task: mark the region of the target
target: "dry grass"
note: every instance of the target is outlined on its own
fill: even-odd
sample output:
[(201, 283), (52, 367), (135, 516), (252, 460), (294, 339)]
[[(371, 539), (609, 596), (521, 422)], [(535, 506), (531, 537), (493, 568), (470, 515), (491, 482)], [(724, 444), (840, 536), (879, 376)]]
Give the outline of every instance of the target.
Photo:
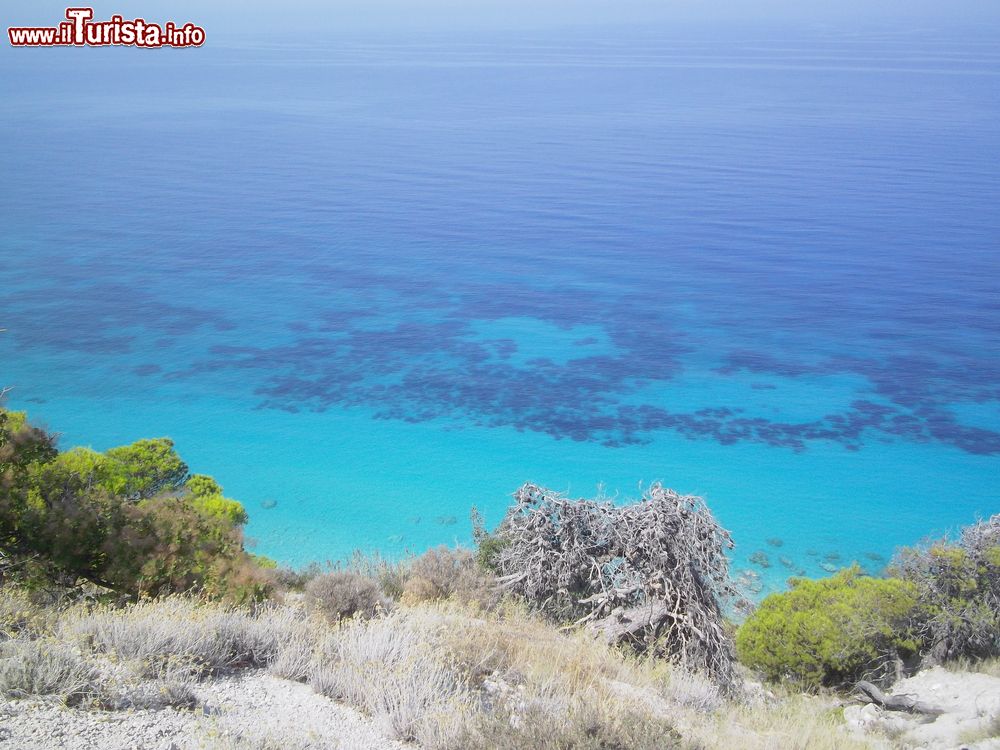
[(196, 681), (189, 667), (182, 663), (167, 665), (161, 674), (150, 680), (143, 666), (135, 663), (109, 663), (97, 656), (93, 659), (100, 664), (102, 674), (99, 701), (100, 708), (113, 711), (145, 709), (156, 710), (168, 707), (180, 709), (193, 709), (199, 704), (195, 690)]
[(821, 698), (805, 696), (789, 696), (776, 701), (740, 704), (728, 704), (712, 714), (703, 715), (696, 720), (683, 722), (681, 729), (685, 736), (705, 750), (821, 750), (864, 750), (874, 745), (857, 738), (849, 732), (841, 716), (832, 703)]
[(70, 612), (60, 624), (59, 633), (65, 639), (77, 643), (94, 652), (111, 656), (119, 660), (141, 666), (145, 675), (158, 677), (182, 664), (200, 674), (241, 667), (263, 667), (274, 661), (285, 646), (311, 627), (301, 614), (288, 607), (269, 608), (254, 613), (217, 604), (204, 604), (190, 598), (177, 596), (153, 601), (144, 601), (126, 608), (99, 607)]
[(460, 727), (459, 731), (438, 746), (443, 750), (491, 750), (495, 748), (523, 748), (527, 750), (663, 750), (692, 747), (677, 733), (668, 717), (657, 716), (639, 707), (623, 705), (601, 690), (573, 691), (566, 684), (551, 683), (529, 691), (521, 691), (490, 712), (477, 715)]
[(51, 633), (53, 625), (58, 616), (58, 612), (54, 607), (41, 605), (27, 593), (9, 586), (0, 586), (0, 638), (13, 638), (23, 632), (39, 635)]
[(0, 693), (11, 698), (58, 696), (70, 704), (76, 704), (97, 694), (98, 672), (76, 650), (62, 643), (48, 639), (31, 640), (18, 638), (0, 644)]
[[(286, 736), (277, 737), (269, 733), (255, 733), (237, 729), (224, 731), (212, 731), (205, 737), (204, 744), (200, 746), (207, 750), (316, 750), (316, 745), (295, 740)], [(337, 750), (335, 747), (323, 750)]]
[(636, 662), (629, 661), (619, 652), (596, 641), (584, 633), (566, 634), (514, 603), (505, 603), (496, 613), (469, 615), (456, 605), (443, 605), (431, 610), (444, 621), (440, 631), (440, 646), (468, 684), (478, 688), (487, 676), (534, 682), (542, 685), (553, 678), (566, 679), (573, 690), (584, 689), (608, 679), (626, 680), (634, 676)]
[[(542, 621), (512, 606), (492, 615), (472, 617), (455, 603), (403, 608), (380, 620), (352, 622), (338, 630), (322, 648), (309, 680), (317, 691), (371, 713), (395, 738), (415, 740), (430, 750), (447, 750), (510, 747), (540, 750), (566, 748), (667, 748), (683, 746), (669, 722), (646, 703), (620, 699), (611, 688), (612, 681), (643, 672), (640, 667), (627, 663), (618, 653), (584, 636), (564, 636)], [(649, 685), (656, 680), (650, 669)]]
[(685, 708), (701, 713), (712, 712), (722, 708), (726, 705), (721, 689), (704, 675), (677, 668), (659, 669), (653, 664), (652, 674), (663, 674), (658, 681), (659, 692), (668, 704)]
[(1000, 714), (986, 718), (978, 729), (966, 732), (962, 735), (961, 739), (964, 744), (972, 744), (988, 740), (1000, 739)]
[(946, 669), (953, 672), (974, 672), (1000, 678), (1000, 656), (982, 660), (972, 660), (965, 658), (945, 662), (942, 666)]
[(500, 598), (500, 592), (494, 578), (481, 569), (473, 553), (469, 549), (440, 546), (432, 549), (411, 561), (401, 597), (404, 604), (415, 604), (453, 599), (464, 604), (489, 609), (497, 605)]
[(354, 617), (370, 618), (391, 609), (391, 601), (383, 592), (377, 581), (354, 571), (335, 571), (314, 577), (305, 586), (305, 603), (313, 610), (335, 623)]
[(373, 621), (356, 620), (341, 627), (322, 646), (310, 674), (310, 684), (320, 693), (363, 710), (378, 720), (393, 738), (411, 740), (423, 736), (432, 717), (452, 711), (463, 711), (465, 697), (452, 671), (442, 662), (435, 646), (434, 632), (440, 621), (424, 613), (397, 612)]
[(322, 633), (317, 629), (309, 629), (303, 628), (294, 630), (286, 641), (280, 645), (273, 659), (268, 666), (269, 673), (276, 677), (297, 682), (303, 682), (307, 681), (316, 657), (317, 643)]
[(683, 748), (767, 750), (852, 750), (867, 746), (849, 736), (841, 720), (822, 700), (797, 697), (739, 702), (728, 700), (708, 680), (658, 660), (630, 658), (584, 635), (561, 633), (523, 610), (509, 605), (494, 613), (472, 615), (454, 602), (402, 608), (382, 619), (352, 622), (339, 629), (322, 648), (309, 679), (317, 691), (374, 715), (398, 739), (414, 739), (429, 750), (490, 750), (507, 746), (526, 750), (651, 749)]
[[(93, 702), (111, 710), (194, 706), (194, 680), (220, 670), (266, 667), (274, 676), (309, 681), (318, 692), (371, 714), (392, 737), (414, 741), (426, 750), (490, 750), (505, 747), (533, 750), (644, 750), (697, 747), (706, 750), (853, 750), (867, 746), (849, 735), (831, 700), (790, 695), (737, 701), (724, 697), (710, 681), (660, 660), (625, 655), (583, 634), (563, 632), (509, 601), (489, 611), (451, 600), (407, 606), (369, 620), (352, 619), (335, 626), (297, 606), (273, 606), (255, 612), (176, 596), (117, 608), (100, 606), (48, 611), (0, 590), (0, 614), (16, 638), (0, 645), (0, 689), (9, 696), (58, 695), (73, 703), (93, 695)], [(232, 731), (214, 737), (212, 747), (264, 749), (282, 746), (279, 739)], [(37, 635), (52, 631), (61, 641)]]

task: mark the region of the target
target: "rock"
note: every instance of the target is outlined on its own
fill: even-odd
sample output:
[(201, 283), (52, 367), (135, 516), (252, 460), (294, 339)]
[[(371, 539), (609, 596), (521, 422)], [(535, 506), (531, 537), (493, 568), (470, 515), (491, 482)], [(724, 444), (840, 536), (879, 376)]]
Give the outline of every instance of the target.
[(893, 737), (901, 747), (951, 749), (1000, 750), (1000, 736), (996, 730), (1000, 725), (1000, 678), (974, 672), (950, 672), (936, 666), (899, 682), (888, 692), (893, 695), (904, 695), (939, 708), (943, 712), (937, 717), (882, 710), (873, 705), (854, 705), (844, 708), (844, 719), (852, 729), (876, 739), (887, 736)]

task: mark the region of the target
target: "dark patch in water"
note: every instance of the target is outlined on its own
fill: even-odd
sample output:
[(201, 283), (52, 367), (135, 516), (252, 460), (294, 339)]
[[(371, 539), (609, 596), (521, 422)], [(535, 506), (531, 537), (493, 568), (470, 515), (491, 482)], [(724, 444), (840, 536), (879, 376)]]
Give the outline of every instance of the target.
[[(258, 372), (264, 379), (256, 391), (266, 409), (322, 411), (337, 406), (375, 406), (375, 417), (415, 423), (445, 417), (478, 425), (539, 432), (561, 439), (618, 447), (649, 442), (657, 431), (672, 430), (692, 440), (713, 440), (723, 445), (753, 442), (800, 452), (816, 441), (834, 442), (853, 452), (862, 448), (866, 434), (882, 434), (909, 440), (944, 440), (972, 453), (1000, 453), (1000, 433), (960, 425), (945, 412), (925, 406), (919, 412), (903, 411), (899, 405), (857, 398), (846, 410), (806, 422), (785, 422), (746, 414), (743, 409), (724, 406), (701, 408), (689, 414), (650, 404), (620, 402), (644, 384), (669, 382), (680, 370), (678, 357), (687, 350), (679, 345), (671, 353), (655, 354), (669, 331), (651, 326), (642, 331), (608, 328), (619, 354), (580, 357), (562, 365), (542, 356), (519, 364), (510, 360), (518, 345), (510, 339), (477, 340), (469, 322), (451, 318), (434, 322), (402, 322), (388, 329), (346, 328), (336, 337), (312, 334), (278, 347), (216, 346), (211, 349), (213, 357), (174, 378), (225, 369)], [(832, 371), (802, 364), (785, 365), (763, 354), (741, 353), (719, 372), (735, 373), (749, 368), (793, 378)], [(568, 327), (571, 322), (557, 317), (551, 323)]]
[[(1000, 432), (962, 424), (947, 408), (948, 403), (1000, 399), (1000, 365), (957, 355), (897, 355), (881, 360), (840, 354), (820, 362), (787, 361), (763, 351), (733, 350), (715, 371), (722, 376), (743, 377), (748, 373), (799, 379), (836, 375), (860, 376), (871, 384), (870, 392), (828, 414), (800, 422), (757, 415), (732, 406), (712, 405), (685, 413), (642, 398), (645, 386), (662, 393), (682, 370), (682, 358), (695, 349), (665, 308), (658, 309), (641, 299), (613, 300), (573, 288), (533, 287), (518, 283), (479, 284), (457, 281), (449, 294), (428, 295), (422, 284), (314, 264), (317, 278), (337, 278), (344, 289), (363, 290), (371, 306), (326, 310), (312, 319), (285, 322), (293, 340), (276, 346), (214, 345), (188, 369), (162, 373), (150, 364), (138, 364), (132, 372), (173, 381), (230, 371), (240, 374), (259, 398), (258, 406), (292, 413), (358, 406), (373, 408), (377, 418), (414, 423), (438, 419), (541, 433), (560, 439), (622, 447), (650, 442), (657, 432), (672, 431), (692, 440), (710, 440), (722, 445), (757, 443), (801, 453), (816, 442), (833, 442), (850, 451), (860, 450), (868, 440), (940, 441), (975, 455), (1000, 455)], [(161, 348), (174, 346), (195, 329), (225, 332), (235, 325), (221, 313), (165, 302), (130, 285), (73, 276), (81, 271), (64, 270), (64, 283), (74, 283), (75, 295), (59, 294), (56, 286), (0, 294), (9, 328), (17, 332), (16, 344), (111, 356), (131, 353), (140, 337)], [(543, 356), (517, 362), (518, 341), (507, 338), (482, 340), (480, 324), (511, 317), (534, 318), (567, 332), (584, 325), (602, 328), (614, 354), (581, 356), (564, 363)], [(596, 336), (570, 339), (579, 348), (601, 343)], [(775, 390), (773, 383), (752, 382), (753, 391)], [(405, 321), (386, 326), (403, 311)]]
[(0, 300), (5, 310), (5, 324), (16, 333), (16, 344), (20, 349), (41, 347), (54, 350), (84, 352), (89, 355), (121, 355), (131, 351), (135, 342), (150, 335), (182, 336), (203, 327), (221, 331), (231, 329), (234, 325), (219, 313), (165, 302), (132, 285), (110, 281), (98, 281), (88, 278), (73, 285), (73, 294), (67, 294), (55, 284), (0, 295)]

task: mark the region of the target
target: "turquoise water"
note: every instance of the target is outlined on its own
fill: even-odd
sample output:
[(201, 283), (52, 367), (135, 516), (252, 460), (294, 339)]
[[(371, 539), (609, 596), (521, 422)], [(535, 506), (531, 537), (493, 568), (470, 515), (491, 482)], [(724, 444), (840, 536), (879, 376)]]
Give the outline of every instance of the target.
[(15, 385), (9, 401), (62, 433), (62, 443), (107, 447), (147, 436), (170, 435), (194, 471), (211, 473), (250, 510), (253, 548), (292, 565), (343, 557), (355, 548), (399, 555), (439, 543), (469, 542), (471, 505), (498, 521), (513, 490), (528, 480), (580, 496), (635, 497), (652, 480), (704, 496), (735, 538), (738, 571), (757, 549), (768, 553), (767, 584), (855, 559), (874, 569), (899, 546), (996, 512), (1000, 422), (1000, 86), (1000, 60), (993, 38), (936, 34), (660, 37), (646, 32), (601, 38), (554, 32), (545, 38), (359, 38), (278, 45), (231, 41), (181, 53), (136, 54), (134, 50), (2, 50), (0, 153), (8, 177), (0, 212), (0, 382)]

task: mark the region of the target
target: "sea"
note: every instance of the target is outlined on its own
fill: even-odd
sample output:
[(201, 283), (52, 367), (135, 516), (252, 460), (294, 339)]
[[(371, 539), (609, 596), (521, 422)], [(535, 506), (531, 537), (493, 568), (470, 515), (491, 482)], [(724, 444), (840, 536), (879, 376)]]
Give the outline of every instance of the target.
[(0, 66), (0, 385), (12, 386), (6, 403), (60, 434), (60, 445), (104, 449), (145, 437), (170, 436), (193, 472), (211, 474), (249, 510), (249, 548), (292, 566), (343, 560), (357, 550), (397, 559), (439, 544), (471, 544), (470, 508), (497, 524), (519, 485), (531, 481), (572, 497), (633, 501), (654, 481), (703, 498), (734, 540), (733, 567), (777, 591), (791, 575), (818, 576), (854, 561), (877, 573), (898, 549), (1000, 511), (1000, 43), (988, 30), (713, 29), (709, 27), (336, 35), (301, 38), (213, 36), (194, 49), (2, 49)]

